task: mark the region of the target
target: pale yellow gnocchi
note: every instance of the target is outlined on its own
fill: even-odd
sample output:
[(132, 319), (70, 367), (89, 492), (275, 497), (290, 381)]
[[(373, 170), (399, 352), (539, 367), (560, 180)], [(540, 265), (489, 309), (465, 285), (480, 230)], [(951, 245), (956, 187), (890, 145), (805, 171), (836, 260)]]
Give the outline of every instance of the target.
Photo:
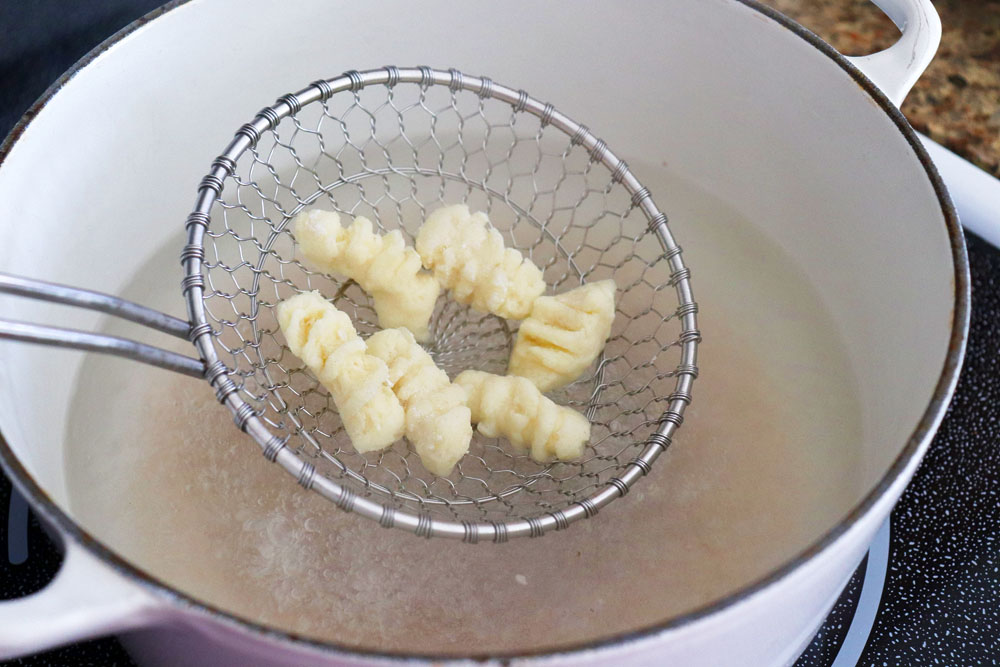
[(529, 317), (522, 322), (509, 360), (508, 373), (528, 379), (544, 392), (564, 386), (577, 378), (590, 366), (600, 353), (610, 333), (615, 314), (615, 282), (609, 279), (583, 285), (558, 295), (539, 297), (534, 303)]
[(488, 437), (505, 437), (518, 449), (528, 449), (532, 458), (540, 463), (556, 459), (566, 461), (580, 458), (590, 438), (591, 425), (586, 417), (571, 408), (558, 405), (541, 393), (535, 385), (525, 378), (514, 376), (499, 376), (480, 371), (466, 370), (458, 375), (454, 382), (466, 392), (466, 403), (470, 409), (472, 421), (478, 424), (478, 431)]
[(355, 449), (362, 453), (385, 448), (402, 437), (405, 425), (405, 412), (389, 381), (389, 369), (384, 361), (367, 353), (366, 343), (358, 336), (348, 315), (338, 309), (316, 291), (299, 294), (279, 303), (277, 307), (278, 322), (290, 350), (306, 364), (329, 391), (339, 412), (345, 429)]
[(523, 257), (516, 249), (506, 248), (499, 232), (490, 226), (486, 214), (482, 212), (471, 214), (467, 205), (454, 205), (437, 209), (429, 215), (419, 231), (416, 241), (416, 249), (425, 267), (430, 268), (442, 286), (450, 291), (454, 299), (477, 310), (506, 318), (521, 319), (527, 317), (536, 298), (544, 292), (545, 286), (541, 270), (528, 258)]
[(394, 230), (384, 235), (376, 232), (371, 221), (358, 216), (349, 227), (343, 227), (338, 213), (319, 209), (311, 209), (299, 213), (293, 220), (293, 231), (300, 248), (307, 261), (320, 270), (339, 274), (352, 279), (372, 297), (374, 308), (382, 328), (407, 327), (418, 340), (425, 341), (429, 338), (428, 324), (441, 288), (434, 276), (422, 270), (420, 258), (412, 248), (407, 247), (400, 231)]
[(405, 433), (419, 456), (424, 467), (435, 475), (448, 476), (457, 462), (467, 453), (472, 436), (471, 413), (465, 402), (465, 394), (461, 388), (451, 383), (446, 373), (436, 365), (431, 357), (417, 342), (406, 328), (382, 330), (372, 335), (367, 341), (369, 353), (385, 362), (389, 372), (389, 382), (404, 407), (406, 416)]

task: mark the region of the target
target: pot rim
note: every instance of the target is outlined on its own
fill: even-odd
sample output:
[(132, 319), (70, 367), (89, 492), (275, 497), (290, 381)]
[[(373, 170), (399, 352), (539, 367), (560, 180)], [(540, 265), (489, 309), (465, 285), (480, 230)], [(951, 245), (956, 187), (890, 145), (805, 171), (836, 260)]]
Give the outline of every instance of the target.
[[(350, 657), (396, 661), (501, 660), (564, 656), (589, 651), (610, 649), (686, 626), (734, 606), (783, 579), (832, 545), (838, 538), (859, 522), (919, 455), (922, 443), (932, 436), (949, 405), (965, 355), (970, 315), (970, 276), (964, 237), (955, 208), (933, 163), (903, 114), (872, 82), (845, 57), (811, 31), (756, 0), (734, 0), (792, 32), (838, 64), (888, 116), (916, 154), (938, 198), (952, 252), (955, 298), (948, 352), (930, 402), (912, 434), (887, 471), (854, 507), (836, 524), (808, 546), (765, 575), (731, 593), (694, 610), (635, 630), (595, 640), (524, 651), (480, 653), (415, 653), (373, 650), (341, 643), (313, 639), (267, 626), (224, 610), (182, 592), (126, 560), (74, 522), (41, 487), (19, 461), (0, 430), (0, 467), (41, 516), (59, 528), (61, 539), (71, 538), (121, 575), (162, 600), (190, 612), (199, 613), (263, 639), (297, 644), (301, 648)], [(22, 116), (0, 146), (0, 169), (32, 120), (71, 79), (111, 47), (163, 15), (185, 5), (194, 4), (194, 0), (174, 0), (132, 22), (92, 49), (52, 84)]]

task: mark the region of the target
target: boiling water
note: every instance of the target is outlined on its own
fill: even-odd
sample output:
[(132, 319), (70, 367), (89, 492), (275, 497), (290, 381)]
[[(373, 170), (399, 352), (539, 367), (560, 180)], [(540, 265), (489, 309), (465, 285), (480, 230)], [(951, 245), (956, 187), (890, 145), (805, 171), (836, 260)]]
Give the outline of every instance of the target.
[[(518, 650), (576, 642), (633, 630), (693, 610), (762, 576), (830, 528), (858, 497), (858, 412), (846, 355), (817, 296), (788, 257), (744, 219), (721, 202), (661, 171), (654, 193), (668, 212), (691, 268), (704, 339), (694, 401), (676, 443), (629, 496), (590, 520), (538, 540), (471, 546), (381, 529), (373, 522), (341, 512), (264, 460), (257, 445), (236, 429), (206, 383), (122, 360), (93, 356), (84, 363), (68, 429), (65, 454), (72, 511), (83, 525), (138, 566), (183, 591), (248, 619), (347, 645), (428, 652)], [(180, 315), (178, 243), (162, 249), (121, 295)], [(190, 353), (186, 342), (157, 341)], [(109, 323), (108, 331), (122, 333), (122, 325)]]

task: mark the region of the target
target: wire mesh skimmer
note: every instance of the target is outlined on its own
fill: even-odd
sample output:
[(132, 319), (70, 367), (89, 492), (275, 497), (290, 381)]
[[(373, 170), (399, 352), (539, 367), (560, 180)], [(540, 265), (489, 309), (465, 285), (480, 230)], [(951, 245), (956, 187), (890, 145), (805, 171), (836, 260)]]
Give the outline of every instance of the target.
[[(387, 67), (319, 81), (294, 94), (284, 95), (241, 128), (200, 184), (181, 257), (186, 274), (181, 284), (191, 321), (186, 322), (107, 295), (10, 276), (0, 276), (0, 291), (98, 309), (192, 340), (201, 358), (196, 360), (123, 339), (17, 322), (2, 322), (0, 336), (112, 353), (208, 379), (240, 428), (262, 447), (264, 456), (343, 509), (419, 535), (499, 542), (561, 529), (625, 495), (669, 445), (691, 397), (699, 335), (689, 273), (663, 214), (626, 164), (584, 126), (523, 92), (453, 70)], [(362, 337), (378, 329), (370, 298), (354, 283), (311, 271), (301, 260), (288, 222), (301, 210), (314, 205), (373, 220), (382, 231), (400, 228), (410, 243), (429, 210), (457, 202), (485, 212), (507, 241), (542, 268), (550, 293), (610, 277), (618, 284), (616, 320), (603, 354), (581, 378), (551, 396), (585, 414), (592, 422), (592, 440), (578, 461), (541, 464), (477, 433), (468, 454), (447, 479), (426, 473), (406, 441), (362, 456), (352, 448), (328, 394), (285, 346), (276, 322), (275, 304), (300, 291), (318, 289), (351, 316)], [(452, 377), (466, 367), (504, 373), (518, 323), (474, 311), (443, 297), (433, 315), (428, 351)]]

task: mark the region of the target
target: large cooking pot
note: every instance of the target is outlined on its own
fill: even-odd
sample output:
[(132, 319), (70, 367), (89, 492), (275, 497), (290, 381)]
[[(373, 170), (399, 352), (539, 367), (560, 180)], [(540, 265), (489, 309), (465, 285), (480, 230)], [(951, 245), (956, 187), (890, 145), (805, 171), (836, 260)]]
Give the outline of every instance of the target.
[[(555, 663), (672, 664), (778, 664), (791, 662), (816, 630), (917, 467), (952, 395), (965, 349), (970, 296), (964, 244), (952, 205), (933, 166), (897, 106), (933, 55), (941, 33), (937, 17), (928, 0), (876, 0), (903, 31), (898, 44), (868, 58), (846, 58), (803, 28), (750, 0), (671, 0), (657, 3), (551, 2), (464, 3), (393, 0), (372, 3), (203, 1), (168, 6), (119, 33), (81, 61), (23, 119), (0, 150), (0, 270), (115, 292), (153, 249), (179, 238), (196, 179), (242, 120), (273, 97), (348, 68), (366, 69), (390, 62), (455, 66), (538, 92), (612, 136), (616, 152), (662, 162), (747, 215), (794, 257), (825, 302), (849, 351), (861, 407), (863, 498), (818, 540), (758, 581), (693, 613), (585, 644), (500, 658)], [(132, 653), (148, 664), (364, 664), (434, 657), (360, 652), (334, 644), (312, 642), (235, 618), (154, 579), (79, 528), (69, 513), (61, 448), (79, 353), (0, 344), (0, 461), (66, 551), (63, 567), (50, 586), (28, 598), (0, 603), (0, 655), (13, 656), (104, 633), (123, 633)], [(4, 317), (93, 327), (96, 314), (58, 312), (50, 305), (4, 298)]]

